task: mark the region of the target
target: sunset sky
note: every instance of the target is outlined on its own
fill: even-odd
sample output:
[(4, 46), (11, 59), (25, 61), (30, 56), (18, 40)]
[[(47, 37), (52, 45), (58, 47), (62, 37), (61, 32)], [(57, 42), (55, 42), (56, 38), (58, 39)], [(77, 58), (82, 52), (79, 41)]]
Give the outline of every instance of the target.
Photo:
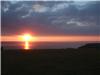
[[(60, 36), (64, 37), (75, 36), (72, 38), (79, 36), (84, 36), (80, 38), (82, 39), (86, 36), (90, 36), (88, 37), (95, 38), (94, 40), (100, 40), (99, 38), (100, 34), (100, 7), (100, 1), (77, 1), (73, 0), (75, 1), (1, 1), (1, 25), (2, 37), (4, 37), (8, 38), (5, 36), (12, 37), (15, 35), (20, 35), (27, 32), (33, 34), (31, 35), (40, 36)], [(4, 39), (6, 38), (2, 38)], [(15, 39), (14, 37), (13, 39)]]

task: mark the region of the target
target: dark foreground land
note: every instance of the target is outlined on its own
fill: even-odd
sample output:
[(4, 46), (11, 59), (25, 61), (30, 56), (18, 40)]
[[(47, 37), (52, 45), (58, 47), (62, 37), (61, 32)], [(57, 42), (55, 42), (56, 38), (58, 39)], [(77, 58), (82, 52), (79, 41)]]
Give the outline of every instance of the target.
[(2, 69), (2, 75), (100, 75), (100, 44), (88, 44), (86, 45), (81, 47), (77, 49), (50, 49), (42, 50), (44, 49), (36, 50), (30, 50), (24, 51), (26, 50), (4, 50), (2, 47), (2, 63), (1, 61)]

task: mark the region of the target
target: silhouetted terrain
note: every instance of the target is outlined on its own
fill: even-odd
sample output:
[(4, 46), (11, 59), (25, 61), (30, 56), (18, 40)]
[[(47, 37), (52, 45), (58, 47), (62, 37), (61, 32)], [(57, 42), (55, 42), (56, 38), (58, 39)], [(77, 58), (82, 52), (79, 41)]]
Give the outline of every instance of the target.
[(2, 75), (100, 75), (100, 43), (95, 43), (97, 44), (87, 44), (79, 48), (75, 49), (70, 48), (68, 49), (44, 49), (30, 50), (24, 51), (26, 50), (4, 50), (2, 47)]
[(93, 48), (100, 49), (100, 43), (90, 43), (85, 45), (81, 47), (78, 48)]

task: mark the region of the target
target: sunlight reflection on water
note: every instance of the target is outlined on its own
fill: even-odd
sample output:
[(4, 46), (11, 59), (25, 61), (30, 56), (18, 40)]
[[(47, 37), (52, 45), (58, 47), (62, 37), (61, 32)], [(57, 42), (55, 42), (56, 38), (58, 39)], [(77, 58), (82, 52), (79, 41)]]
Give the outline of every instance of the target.
[(29, 42), (27, 41), (26, 40), (24, 49), (28, 50), (29, 48)]

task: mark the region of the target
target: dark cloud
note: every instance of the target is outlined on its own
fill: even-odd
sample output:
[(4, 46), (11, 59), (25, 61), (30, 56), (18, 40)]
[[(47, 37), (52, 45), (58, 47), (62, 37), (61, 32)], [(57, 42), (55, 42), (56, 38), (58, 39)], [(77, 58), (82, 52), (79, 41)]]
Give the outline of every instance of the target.
[(63, 1), (56, 2), (50, 1), (52, 2), (34, 1), (22, 1), (16, 2), (6, 1), (2, 1), (1, 4), (1, 9), (2, 15), (1, 13), (2, 25), (2, 34), (18, 34), (22, 33), (26, 30), (29, 31), (34, 32), (41, 35), (58, 35), (77, 34), (83, 34), (94, 35), (98, 35), (100, 31), (99, 29), (100, 27), (100, 8), (100, 2), (98, 1), (79, 2)]

